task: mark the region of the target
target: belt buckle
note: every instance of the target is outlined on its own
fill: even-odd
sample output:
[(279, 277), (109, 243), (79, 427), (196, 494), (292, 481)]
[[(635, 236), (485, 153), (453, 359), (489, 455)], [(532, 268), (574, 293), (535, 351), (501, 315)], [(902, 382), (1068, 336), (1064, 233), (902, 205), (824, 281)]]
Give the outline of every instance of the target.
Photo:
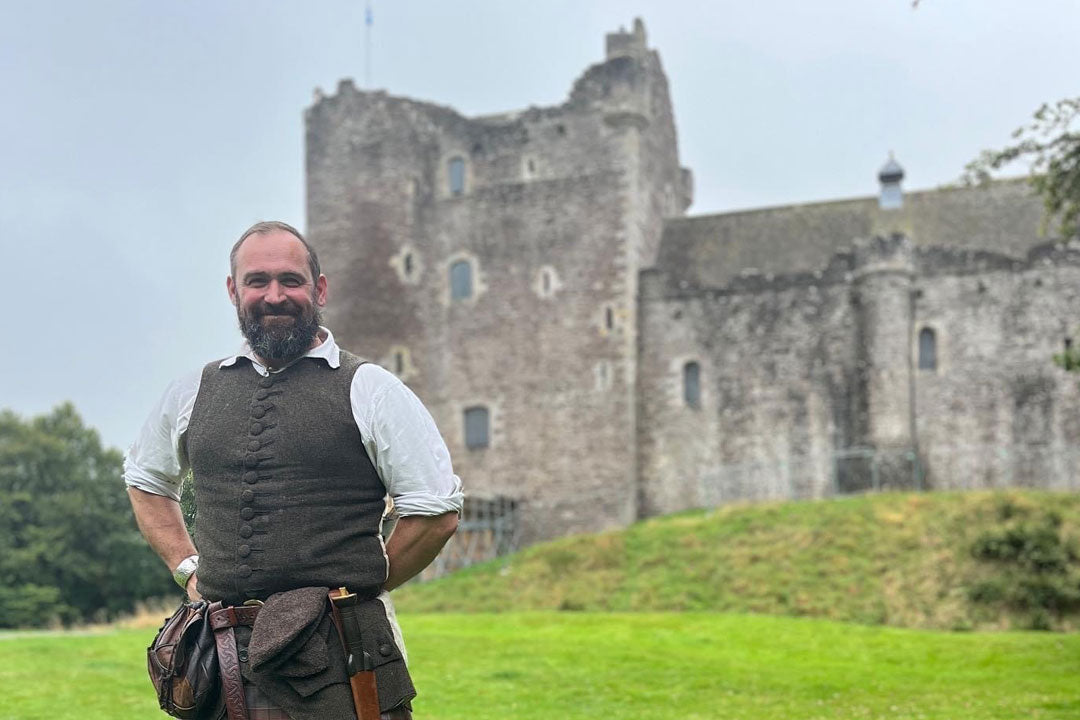
[(243, 602), (243, 606), (249, 606), (260, 607), (264, 605), (263, 601), (255, 599), (249, 599)]

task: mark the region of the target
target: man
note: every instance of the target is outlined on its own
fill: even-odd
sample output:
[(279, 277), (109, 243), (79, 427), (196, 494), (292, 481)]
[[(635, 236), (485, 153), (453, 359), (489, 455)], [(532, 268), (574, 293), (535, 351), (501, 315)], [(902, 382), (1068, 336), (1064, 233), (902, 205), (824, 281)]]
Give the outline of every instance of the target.
[[(341, 644), (326, 612), (325, 589), (343, 586), (360, 595), (364, 645), (374, 659), (382, 719), (407, 719), (414, 692), (405, 667), (404, 648), (388, 593), (427, 567), (456, 529), (463, 496), (444, 442), (422, 403), (393, 375), (338, 348), (330, 331), (320, 325), (320, 310), (327, 301), (327, 279), (320, 271), (317, 255), (297, 230), (281, 222), (262, 222), (247, 230), (233, 247), (226, 286), (246, 341), (240, 352), (170, 384), (126, 456), (124, 475), (139, 528), (191, 599), (203, 598), (230, 606), (266, 600), (251, 624), (234, 627), (247, 706), (251, 719), (353, 718)], [(195, 543), (187, 534), (178, 502), (181, 480), (191, 468), (198, 514)], [(389, 494), (400, 517), (388, 541), (383, 543), (382, 519)]]

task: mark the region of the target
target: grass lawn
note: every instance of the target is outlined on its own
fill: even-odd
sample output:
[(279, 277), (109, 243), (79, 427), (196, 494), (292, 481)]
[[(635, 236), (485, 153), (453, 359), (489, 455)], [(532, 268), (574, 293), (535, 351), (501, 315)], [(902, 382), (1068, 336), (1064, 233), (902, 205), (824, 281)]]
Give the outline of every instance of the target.
[[(414, 704), (418, 720), (565, 720), (602, 718), (609, 720), (860, 718), (919, 718), (951, 720), (974, 718), (1078, 718), (1080, 709), (1080, 636), (1046, 633), (945, 633), (847, 624), (824, 620), (713, 613), (535, 613), (410, 615), (402, 618), (420, 696)], [(119, 630), (97, 635), (51, 634), (0, 635), (0, 718), (26, 720), (98, 720), (166, 717), (158, 711), (144, 670), (144, 650), (153, 630)]]
[[(598, 611), (707, 611), (814, 617), (873, 625), (946, 630), (1027, 629), (1032, 623), (1027, 611), (972, 601), (972, 588), (1005, 572), (1000, 566), (975, 560), (971, 549), (981, 537), (1004, 529), (1003, 513), (1032, 520), (1053, 514), (1061, 519), (1060, 533), (1066, 545), (1080, 548), (1080, 493), (1011, 490), (998, 492), (884, 493), (815, 501), (737, 505), (650, 519), (619, 530), (563, 538), (527, 548), (516, 554), (465, 569), (438, 580), (407, 585), (394, 594), (397, 607), (402, 613), (547, 610)], [(1064, 630), (1080, 629), (1080, 608), (1070, 607), (1050, 617), (1052, 627)], [(1069, 576), (1080, 581), (1080, 554), (1069, 560)]]

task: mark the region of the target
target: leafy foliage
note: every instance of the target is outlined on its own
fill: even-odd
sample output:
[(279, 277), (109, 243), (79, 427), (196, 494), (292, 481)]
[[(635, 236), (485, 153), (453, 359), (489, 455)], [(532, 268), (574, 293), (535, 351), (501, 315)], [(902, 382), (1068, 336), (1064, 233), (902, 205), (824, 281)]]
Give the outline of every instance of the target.
[(0, 411), (0, 627), (42, 626), (57, 621), (68, 623), (110, 618), (133, 609), (136, 601), (176, 591), (160, 562), (139, 535), (121, 479), (122, 457), (116, 449), (104, 449), (95, 430), (85, 427), (72, 405), (65, 404), (44, 415), (25, 421), (10, 411)]
[(966, 166), (964, 178), (968, 184), (981, 184), (989, 181), (993, 173), (1017, 161), (1025, 160), (1029, 163), (1031, 184), (1043, 200), (1045, 211), (1044, 230), (1055, 220), (1059, 221), (1062, 237), (1073, 237), (1080, 231), (1080, 128), (1080, 97), (1063, 99), (1053, 104), (1044, 104), (1034, 113), (1032, 122), (1015, 130), (1012, 135), (1013, 143), (999, 150), (985, 150), (979, 157)]
[(1052, 627), (1051, 616), (1057, 618), (1080, 609), (1080, 557), (1075, 540), (1062, 534), (1062, 517), (1052, 510), (1035, 513), (1030, 508), (1019, 506), (1006, 499), (999, 508), (1000, 525), (979, 535), (971, 549), (974, 558), (995, 568), (994, 575), (973, 585), (970, 590), (971, 599), (975, 602), (991, 605), (1001, 605), (1027, 615), (1027, 625), (1033, 629), (1048, 629)]

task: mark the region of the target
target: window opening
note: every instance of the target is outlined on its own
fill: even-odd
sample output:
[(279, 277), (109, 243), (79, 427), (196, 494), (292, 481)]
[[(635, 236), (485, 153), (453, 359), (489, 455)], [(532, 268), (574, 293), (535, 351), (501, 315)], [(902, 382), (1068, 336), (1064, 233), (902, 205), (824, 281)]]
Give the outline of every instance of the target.
[(450, 193), (455, 196), (463, 194), (465, 186), (465, 164), (463, 158), (459, 157), (455, 157), (450, 159), (448, 164), (449, 186)]
[(403, 260), (403, 269), (406, 276), (411, 276), (413, 272), (414, 267), (413, 262), (413, 257), (411, 253), (406, 253)]
[(467, 449), (477, 449), (489, 447), (489, 412), (486, 407), (478, 406), (468, 408), (464, 410), (465, 442)]
[(693, 408), (700, 408), (700, 365), (696, 362), (687, 362), (683, 368), (683, 379), (684, 401), (687, 406)]
[(936, 351), (936, 337), (933, 329), (929, 328), (923, 328), (919, 334), (918, 345), (919, 349), (918, 362), (918, 368), (921, 370), (936, 370), (937, 366)]
[(605, 309), (605, 326), (607, 330), (614, 330), (614, 311), (610, 306)]
[(404, 370), (404, 356), (401, 351), (397, 351), (394, 355), (395, 374), (401, 375)]
[(471, 264), (466, 260), (460, 260), (453, 263), (450, 268), (451, 298), (455, 300), (469, 298), (472, 294), (472, 271)]

